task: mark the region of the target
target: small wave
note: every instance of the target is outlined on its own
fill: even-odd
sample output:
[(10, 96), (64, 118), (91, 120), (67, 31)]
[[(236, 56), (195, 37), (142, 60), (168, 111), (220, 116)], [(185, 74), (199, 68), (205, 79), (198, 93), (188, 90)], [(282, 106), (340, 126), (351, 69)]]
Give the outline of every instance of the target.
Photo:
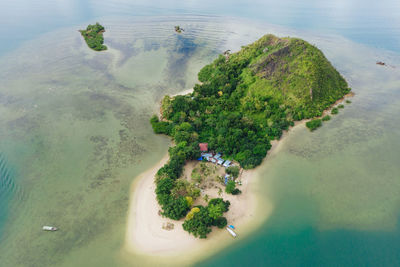
[(4, 155), (0, 153), (0, 205), (4, 206), (11, 198), (12, 197), (17, 195), (18, 199), (22, 199), (23, 194), (23, 190), (15, 183), (15, 173), (6, 160), (5, 156)]

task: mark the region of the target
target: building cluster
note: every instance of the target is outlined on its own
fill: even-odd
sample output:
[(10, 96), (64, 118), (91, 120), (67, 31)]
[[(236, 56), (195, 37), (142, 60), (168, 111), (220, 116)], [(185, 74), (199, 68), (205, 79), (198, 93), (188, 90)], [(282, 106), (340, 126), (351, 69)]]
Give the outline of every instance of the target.
[[(208, 143), (200, 143), (199, 146), (201, 153), (201, 157), (198, 158), (199, 161), (202, 161), (204, 159), (208, 161), (222, 166), (226, 168), (232, 166), (234, 166), (230, 160), (225, 160), (222, 158), (222, 154), (218, 152), (214, 153), (208, 152)], [(235, 180), (231, 175), (227, 174), (225, 174), (224, 179), (224, 184), (226, 185), (229, 180)], [(241, 184), (241, 181), (237, 183)]]
[(208, 161), (222, 166), (226, 168), (230, 166), (232, 162), (228, 160), (224, 160), (222, 157), (222, 154), (218, 152), (216, 153), (214, 153), (208, 152), (208, 143), (200, 143), (199, 145), (201, 153), (201, 158), (200, 156), (199, 160), (203, 160), (204, 159)]

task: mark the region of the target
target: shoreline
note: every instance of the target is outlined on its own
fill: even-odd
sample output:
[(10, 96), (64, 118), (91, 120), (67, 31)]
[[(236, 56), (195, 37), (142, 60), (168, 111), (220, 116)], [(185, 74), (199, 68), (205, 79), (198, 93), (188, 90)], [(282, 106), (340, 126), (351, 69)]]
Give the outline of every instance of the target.
[[(229, 197), (237, 200), (230, 200), (232, 204), (230, 209), (225, 215), (230, 223), (235, 224), (237, 234), (239, 238), (233, 239), (225, 229), (219, 229), (213, 226), (213, 231), (208, 235), (207, 239), (199, 239), (183, 230), (182, 225), (184, 219), (177, 221), (162, 217), (158, 214), (159, 206), (156, 199), (154, 177), (159, 168), (169, 160), (168, 153), (159, 162), (150, 169), (138, 176), (133, 183), (131, 187), (131, 196), (128, 214), (125, 241), (125, 250), (131, 253), (151, 256), (153, 261), (162, 260), (164, 264), (166, 260), (172, 260), (175, 264), (177, 260), (176, 256), (185, 254), (185, 258), (198, 259), (217, 252), (241, 238), (246, 236), (261, 225), (268, 217), (272, 213), (273, 207), (272, 203), (261, 203), (257, 194), (258, 174), (259, 167), (251, 170), (242, 171), (242, 181), (245, 181), (241, 187), (242, 195)], [(174, 223), (174, 229), (169, 231), (162, 228), (164, 223)], [(275, 148), (279, 143), (275, 143)], [(222, 197), (227, 200), (226, 196)]]
[[(243, 170), (242, 177), (243, 184), (240, 188), (243, 193), (237, 196), (222, 196), (223, 199), (231, 201), (231, 209), (224, 215), (228, 220), (228, 224), (234, 224), (239, 238), (233, 239), (225, 229), (220, 229), (213, 227), (211, 232), (206, 239), (199, 239), (183, 230), (182, 225), (184, 219), (177, 221), (159, 216), (160, 207), (156, 199), (154, 178), (156, 173), (169, 159), (168, 153), (155, 165), (135, 178), (131, 186), (129, 207), (128, 211), (124, 250), (130, 253), (146, 256), (151, 256), (151, 261), (166, 264), (179, 264), (193, 262), (216, 253), (237, 241), (237, 239), (248, 236), (262, 225), (272, 213), (274, 206), (265, 196), (261, 197), (258, 192), (259, 170), (264, 166), (265, 162), (280, 150), (281, 145), (289, 134), (301, 125), (305, 125), (310, 118), (295, 122), (294, 126), (283, 132), (281, 139), (271, 141), (271, 147), (262, 163), (254, 169), (248, 170)], [(323, 117), (335, 106), (355, 94), (351, 93), (338, 100), (323, 112)], [(167, 222), (175, 225), (171, 231), (162, 228)], [(188, 89), (171, 96), (191, 93), (194, 89)]]

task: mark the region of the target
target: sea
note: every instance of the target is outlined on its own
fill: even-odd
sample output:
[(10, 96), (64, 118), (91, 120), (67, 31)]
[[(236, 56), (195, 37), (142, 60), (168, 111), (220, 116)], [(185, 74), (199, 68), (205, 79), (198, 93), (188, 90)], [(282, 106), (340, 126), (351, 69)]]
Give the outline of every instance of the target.
[[(167, 152), (170, 142), (168, 138), (153, 133), (148, 120), (157, 110), (159, 101), (166, 94), (174, 94), (193, 87), (199, 70), (227, 49), (235, 51), (268, 33), (302, 38), (320, 48), (335, 67), (346, 79), (355, 94), (338, 114), (312, 134), (303, 125), (292, 129), (280, 144), (278, 151), (266, 159), (259, 170), (259, 196), (261, 208), (264, 200), (273, 204), (272, 215), (249, 235), (239, 236), (233, 244), (206, 257), (184, 263), (197, 266), (400, 266), (400, 0), (333, 0), (329, 1), (213, 0), (194, 1), (162, 0), (40, 0), (0, 0), (0, 134), (0, 266), (149, 266), (146, 256), (125, 253), (124, 246), (130, 187), (136, 176), (158, 162)], [(104, 52), (95, 52), (87, 48), (78, 31), (96, 22), (105, 26), (105, 43), (109, 49)], [(59, 232), (46, 234), (40, 229), (44, 225), (54, 225), (60, 228)], [(174, 32), (176, 24), (185, 29), (181, 35)], [(385, 62), (385, 66), (377, 65), (377, 61)]]

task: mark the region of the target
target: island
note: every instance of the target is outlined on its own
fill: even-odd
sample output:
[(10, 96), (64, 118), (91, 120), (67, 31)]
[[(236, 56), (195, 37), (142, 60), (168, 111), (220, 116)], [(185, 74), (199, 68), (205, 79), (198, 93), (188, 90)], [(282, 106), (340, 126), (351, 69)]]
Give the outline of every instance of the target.
[(89, 48), (90, 48), (96, 51), (100, 51), (107, 50), (107, 46), (104, 45), (104, 39), (103, 34), (105, 31), (104, 27), (97, 22), (96, 23), (96, 24), (87, 26), (86, 30), (79, 30), (79, 31), (84, 38)]
[[(321, 119), (324, 113), (351, 91), (346, 81), (332, 65), (318, 48), (299, 38), (279, 38), (273, 35), (266, 35), (235, 53), (223, 53), (212, 63), (202, 68), (198, 75), (200, 83), (195, 85), (192, 92), (186, 95), (165, 96), (162, 101), (159, 116), (155, 115), (150, 120), (154, 132), (172, 137), (174, 144), (169, 150), (169, 159), (155, 174), (155, 191), (158, 204), (161, 208), (160, 215), (175, 220), (183, 220), (183, 229), (197, 237), (206, 238), (213, 227), (224, 228), (230, 223), (224, 215), (230, 209), (231, 203), (218, 196), (225, 195), (241, 195), (241, 175), (244, 170), (251, 169), (261, 164), (271, 147), (271, 142), (280, 138), (295, 122), (320, 117), (306, 125), (313, 130), (322, 125), (322, 121), (327, 121), (331, 118), (327, 115)], [(230, 224), (227, 229), (231, 234), (234, 226)]]
[(175, 32), (180, 33), (181, 33), (185, 30), (179, 26), (178, 26), (173, 27), (175, 28)]

